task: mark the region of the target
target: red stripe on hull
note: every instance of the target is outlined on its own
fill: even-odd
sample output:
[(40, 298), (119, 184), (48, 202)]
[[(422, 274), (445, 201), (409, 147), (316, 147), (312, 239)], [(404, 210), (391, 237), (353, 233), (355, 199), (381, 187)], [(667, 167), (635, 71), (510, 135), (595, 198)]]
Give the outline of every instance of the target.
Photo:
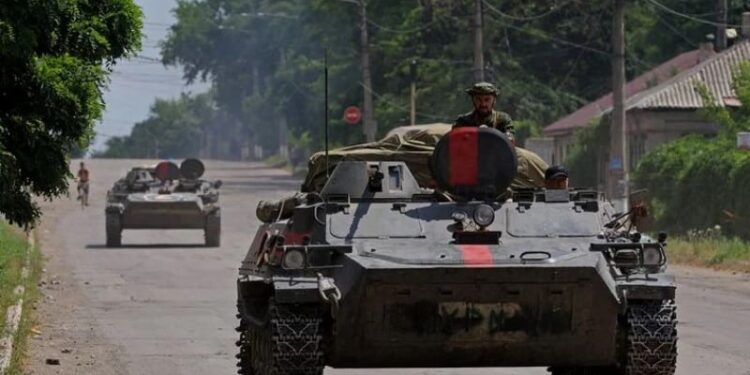
[(462, 254), (464, 263), (466, 266), (473, 267), (479, 267), (491, 265), (493, 264), (493, 260), (491, 252), (488, 245), (459, 245), (458, 247)]
[(453, 130), (449, 134), (449, 151), (450, 185), (457, 186), (475, 185), (479, 183), (478, 147), (478, 128), (472, 127), (466, 127)]

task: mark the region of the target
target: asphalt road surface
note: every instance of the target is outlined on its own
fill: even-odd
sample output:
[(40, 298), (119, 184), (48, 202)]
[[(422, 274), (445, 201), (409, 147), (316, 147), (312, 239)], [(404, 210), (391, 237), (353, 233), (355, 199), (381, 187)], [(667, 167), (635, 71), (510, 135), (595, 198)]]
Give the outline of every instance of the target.
[[(106, 189), (131, 166), (148, 162), (117, 160), (93, 160), (87, 162), (92, 173), (91, 206), (82, 211), (73, 193), (70, 198), (42, 204), (46, 214), (39, 232), (47, 262), (42, 284), (43, 297), (36, 309), (37, 320), (27, 362), (27, 374), (119, 374), (222, 375), (235, 374), (235, 280), (238, 266), (256, 229), (255, 208), (258, 200), (278, 198), (297, 188), (299, 183), (281, 171), (267, 168), (259, 164), (219, 162), (208, 163), (207, 179), (222, 179), (222, 248), (203, 248), (203, 231), (124, 231), (123, 248), (111, 249), (104, 247), (104, 201)], [(750, 375), (750, 276), (673, 267), (680, 283), (678, 299), (680, 324), (679, 375)], [(328, 370), (325, 374), (384, 374), (543, 375), (546, 369), (426, 369), (400, 370)], [(60, 365), (45, 364), (48, 359), (59, 359)]]

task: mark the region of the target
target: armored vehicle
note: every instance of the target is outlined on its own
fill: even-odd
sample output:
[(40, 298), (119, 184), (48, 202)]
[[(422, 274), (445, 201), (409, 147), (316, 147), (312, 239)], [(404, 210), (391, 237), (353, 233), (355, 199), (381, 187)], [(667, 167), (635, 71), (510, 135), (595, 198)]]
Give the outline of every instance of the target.
[(122, 230), (127, 229), (204, 229), (206, 246), (216, 247), (220, 245), (221, 223), (219, 201), (219, 190), (222, 181), (209, 182), (201, 179), (205, 169), (204, 164), (199, 159), (185, 159), (178, 168), (173, 162), (162, 162), (154, 167), (136, 167), (130, 170), (125, 177), (117, 181), (107, 195), (106, 214), (106, 245), (112, 247), (121, 246)]
[(582, 190), (508, 189), (518, 168), (513, 146), (503, 134), (491, 128), (462, 128), (453, 130), (440, 140), (429, 162), (439, 188), (433, 191), (420, 189), (405, 162), (341, 161), (320, 193), (312, 193), (288, 215), (261, 225), (240, 269), (238, 288), (239, 374), (322, 374), (325, 365), (341, 368), (426, 367), (547, 367), (553, 375), (671, 375), (675, 373), (677, 340), (674, 278), (666, 274), (665, 234), (652, 241), (631, 229), (629, 213), (617, 213), (597, 192)]

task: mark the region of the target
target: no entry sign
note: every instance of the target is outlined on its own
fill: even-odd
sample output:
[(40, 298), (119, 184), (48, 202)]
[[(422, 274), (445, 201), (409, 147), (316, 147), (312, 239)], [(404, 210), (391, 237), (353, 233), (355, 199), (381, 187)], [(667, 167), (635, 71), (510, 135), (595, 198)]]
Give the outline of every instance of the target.
[(362, 115), (361, 111), (358, 107), (354, 106), (349, 106), (344, 112), (344, 118), (345, 122), (351, 125), (354, 125), (359, 123), (361, 119)]

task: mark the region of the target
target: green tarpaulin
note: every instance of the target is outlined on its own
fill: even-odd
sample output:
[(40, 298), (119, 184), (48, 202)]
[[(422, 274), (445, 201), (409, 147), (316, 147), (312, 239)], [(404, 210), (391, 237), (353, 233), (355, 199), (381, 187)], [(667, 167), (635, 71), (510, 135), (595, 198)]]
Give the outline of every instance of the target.
[[(429, 168), (429, 159), (440, 138), (451, 130), (451, 124), (436, 123), (424, 125), (406, 126), (393, 129), (387, 136), (380, 141), (341, 148), (329, 151), (328, 171), (333, 171), (338, 161), (401, 161), (405, 162), (421, 186), (427, 188), (434, 188), (435, 184)], [(511, 186), (513, 188), (544, 187), (544, 173), (548, 166), (541, 158), (532, 152), (521, 148), (516, 148), (518, 159), (518, 172)], [(302, 187), (302, 192), (320, 192), (326, 181), (326, 164), (324, 152), (318, 152), (309, 159), (307, 175)]]

